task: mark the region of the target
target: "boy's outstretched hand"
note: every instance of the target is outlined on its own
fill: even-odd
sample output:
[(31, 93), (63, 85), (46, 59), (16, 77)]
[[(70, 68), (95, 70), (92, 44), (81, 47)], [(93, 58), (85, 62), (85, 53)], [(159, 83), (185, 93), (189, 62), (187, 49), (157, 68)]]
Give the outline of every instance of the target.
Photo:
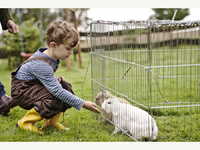
[(100, 109), (98, 108), (96, 104), (90, 101), (85, 101), (84, 106), (83, 104), (83, 108), (84, 108), (97, 113), (100, 113)]

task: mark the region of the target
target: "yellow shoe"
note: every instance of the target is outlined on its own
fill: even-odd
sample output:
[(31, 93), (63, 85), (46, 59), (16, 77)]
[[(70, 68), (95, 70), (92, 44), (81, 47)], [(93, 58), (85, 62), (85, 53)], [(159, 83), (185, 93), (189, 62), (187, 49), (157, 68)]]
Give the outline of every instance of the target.
[(24, 116), (25, 117), (23, 117), (19, 120), (17, 124), (19, 128), (33, 132), (41, 134), (43, 134), (42, 130), (38, 128), (35, 126), (34, 127), (34, 123), (36, 123), (38, 121), (42, 120), (42, 118), (39, 113), (34, 110), (36, 109), (32, 109), (28, 111)]
[(58, 113), (58, 114), (54, 116), (50, 119), (45, 121), (44, 128), (50, 126), (52, 126), (59, 130), (64, 130), (68, 131), (70, 129), (68, 128), (67, 128), (63, 125), (60, 123), (59, 122), (60, 117), (62, 114), (63, 113)]

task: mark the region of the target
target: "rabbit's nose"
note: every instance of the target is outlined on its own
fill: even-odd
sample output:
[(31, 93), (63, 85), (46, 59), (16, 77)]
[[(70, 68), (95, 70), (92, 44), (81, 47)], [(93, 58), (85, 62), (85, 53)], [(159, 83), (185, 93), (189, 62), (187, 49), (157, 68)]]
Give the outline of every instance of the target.
[(103, 113), (105, 113), (107, 112), (103, 109), (101, 109), (102, 114)]

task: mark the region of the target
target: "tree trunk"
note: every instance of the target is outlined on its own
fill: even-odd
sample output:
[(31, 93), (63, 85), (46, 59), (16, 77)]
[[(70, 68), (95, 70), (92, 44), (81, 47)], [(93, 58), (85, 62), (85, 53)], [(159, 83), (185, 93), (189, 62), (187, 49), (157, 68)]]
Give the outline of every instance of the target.
[[(74, 10), (69, 8), (65, 8), (64, 11), (64, 20), (65, 20), (74, 24), (75, 29), (77, 30), (77, 19), (75, 13), (75, 11)], [(80, 44), (77, 45), (78, 59), (78, 64), (79, 68), (82, 68), (82, 62), (81, 53), (81, 49)], [(67, 70), (71, 70), (71, 64), (72, 66), (71, 59), (68, 60), (68, 57), (66, 60)]]
[(80, 44), (77, 45), (78, 54), (78, 58), (79, 68), (83, 68), (82, 63), (81, 51)]
[[(82, 62), (81, 53), (81, 49), (80, 44), (77, 45), (78, 57), (78, 64), (79, 68), (82, 68)], [(77, 31), (77, 17), (76, 19), (75, 11), (72, 10), (72, 13), (74, 22), (74, 26)]]
[(67, 71), (71, 71), (72, 61), (71, 62), (71, 57), (66, 58), (66, 61)]

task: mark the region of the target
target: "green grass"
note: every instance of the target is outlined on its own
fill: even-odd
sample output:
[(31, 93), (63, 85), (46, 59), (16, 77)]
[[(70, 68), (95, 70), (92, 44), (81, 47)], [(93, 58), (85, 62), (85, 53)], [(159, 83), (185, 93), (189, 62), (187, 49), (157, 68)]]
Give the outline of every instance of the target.
[[(26, 141), (134, 141), (127, 136), (122, 134), (118, 134), (115, 136), (110, 135), (114, 129), (112, 125), (107, 124), (102, 121), (99, 115), (93, 113), (87, 110), (83, 109), (79, 111), (73, 108), (65, 112), (64, 118), (61, 116), (61, 122), (71, 130), (62, 132), (57, 130), (53, 128), (49, 128), (45, 129), (45, 134), (42, 136), (29, 132), (22, 130), (16, 127), (17, 122), (25, 113), (27, 111), (17, 107), (12, 109), (8, 117), (0, 116), (0, 141), (19, 141), (17, 142)], [(83, 99), (93, 101), (91, 97), (90, 69), (90, 67), (88, 68), (88, 64), (90, 60), (88, 54), (83, 54), (83, 63), (84, 68), (80, 69), (77, 67), (77, 63), (73, 63), (73, 67), (71, 71), (66, 71), (65, 67), (61, 66), (56, 73), (56, 76), (62, 76), (68, 81), (72, 83), (75, 93)], [(5, 86), (8, 95), (10, 95), (10, 73), (11, 71), (7, 69), (7, 60), (0, 59), (0, 80)], [(41, 127), (44, 121), (40, 121), (36, 126)], [(87, 69), (88, 69), (87, 78), (85, 77)]]
[[(70, 128), (70, 131), (61, 132), (53, 128), (47, 128), (45, 131), (45, 135), (41, 136), (30, 132), (25, 131), (20, 129), (15, 126), (16, 122), (23, 116), (26, 111), (18, 107), (11, 110), (9, 117), (0, 116), (0, 141), (70, 141), (95, 141), (93, 142), (102, 141), (134, 141), (127, 136), (120, 133), (114, 136), (110, 135), (114, 129), (113, 125), (103, 122), (100, 116), (91, 112), (87, 110), (82, 109), (81, 111), (78, 111), (73, 108), (66, 112), (65, 113), (64, 118), (61, 119), (63, 124)], [(152, 110), (150, 112), (155, 118), (158, 125), (159, 131), (158, 140), (156, 140), (160, 142), (165, 141), (200, 141), (200, 117), (199, 108), (176, 109), (172, 109)], [(117, 79), (118, 75), (121, 76), (126, 71), (129, 66), (117, 64), (118, 65), (111, 64), (109, 67), (108, 72), (105, 72), (109, 82), (106, 82), (106, 84), (116, 90), (121, 90), (120, 92), (127, 94), (130, 97), (136, 93), (137, 98), (144, 96), (148, 89), (142, 89), (147, 83), (143, 80), (142, 85), (140, 85), (141, 81), (138, 77), (134, 82), (132, 76), (136, 72), (134, 71), (140, 72), (140, 69), (131, 70), (124, 80), (120, 80), (119, 83)], [(66, 71), (66, 67), (61, 66), (56, 73), (56, 76), (62, 76), (68, 81), (72, 83), (75, 93), (79, 96), (87, 100), (95, 101), (92, 99), (91, 84), (90, 78), (91, 80), (90, 66), (88, 69), (88, 65), (90, 60), (88, 54), (83, 54), (84, 68), (80, 69), (78, 68), (76, 63), (73, 64), (73, 68), (70, 72)], [(6, 87), (6, 90), (9, 96), (10, 94), (10, 71), (6, 69), (7, 64), (6, 60), (0, 60), (0, 72), (1, 80)], [(101, 77), (101, 74), (99, 74), (105, 66), (101, 66), (98, 59), (95, 59), (95, 67), (93, 71), (93, 74), (97, 79)], [(170, 94), (170, 86), (166, 89), (168, 83), (170, 85), (169, 81), (166, 80), (163, 89)], [(195, 94), (191, 94), (191, 91), (186, 91), (190, 94), (186, 94), (185, 90), (181, 95), (191, 96), (192, 99)], [(42, 126), (43, 120), (37, 124), (38, 127)], [(144, 97), (147, 99), (141, 99), (145, 101), (143, 102), (148, 102), (148, 98)], [(95, 90), (99, 90), (98, 89), (97, 85), (94, 85)], [(146, 75), (143, 72), (142, 74), (145, 78)], [(115, 80), (113, 80), (113, 76), (115, 76)], [(100, 79), (99, 81), (103, 83)], [(120, 70), (116, 70), (120, 68)]]
[[(106, 57), (93, 54), (93, 76), (96, 82), (92, 83), (96, 93), (98, 92), (100, 88), (99, 84), (105, 85), (105, 87), (111, 89), (119, 95), (123, 94), (129, 99), (131, 103), (135, 104), (135, 103), (144, 105), (147, 107), (163, 106), (188, 105), (195, 103), (200, 104), (199, 97), (200, 99), (200, 84), (199, 76), (200, 66), (186, 67), (171, 67), (156, 68), (149, 71), (144, 67), (151, 66), (158, 66), (192, 64), (200, 64), (199, 54), (199, 48), (194, 46), (184, 46), (175, 48), (165, 47), (154, 49), (151, 51), (151, 55), (144, 49), (135, 50), (125, 49), (114, 51), (105, 51), (105, 53), (98, 53)], [(200, 121), (198, 118), (200, 117), (200, 111), (199, 107), (185, 107), (187, 108), (153, 109), (147, 109), (155, 118), (158, 124), (159, 132), (158, 141), (199, 141), (200, 137), (199, 127)], [(150, 56), (152, 55), (152, 60), (150, 64)], [(136, 63), (136, 65), (130, 64), (132, 63)], [(124, 62), (120, 61), (124, 59)]]
[[(128, 96), (131, 99), (136, 100), (140, 103), (153, 106), (158, 105), (166, 101), (175, 102), (199, 102), (199, 73), (200, 75), (199, 68), (200, 66), (184, 67), (168, 67), (154, 68), (150, 70), (144, 67), (152, 66), (154, 67), (159, 66), (199, 64), (200, 64), (199, 51), (195, 49), (189, 49), (189, 48), (181, 50), (176, 48), (172, 49), (166, 48), (164, 49), (158, 49), (152, 50), (152, 63), (150, 63), (149, 58), (148, 52), (143, 50), (134, 51), (124, 49), (116, 51), (106, 52), (103, 55), (109, 58), (100, 57), (97, 55), (93, 55), (93, 64), (94, 62), (93, 71), (93, 75), (95, 80), (100, 83), (106, 85), (106, 87), (113, 89)], [(94, 87), (98, 87), (98, 83), (94, 83)], [(120, 60), (124, 60), (126, 62), (121, 62)], [(136, 65), (130, 64), (132, 63), (136, 63)], [(103, 58), (104, 62), (102, 63)]]

